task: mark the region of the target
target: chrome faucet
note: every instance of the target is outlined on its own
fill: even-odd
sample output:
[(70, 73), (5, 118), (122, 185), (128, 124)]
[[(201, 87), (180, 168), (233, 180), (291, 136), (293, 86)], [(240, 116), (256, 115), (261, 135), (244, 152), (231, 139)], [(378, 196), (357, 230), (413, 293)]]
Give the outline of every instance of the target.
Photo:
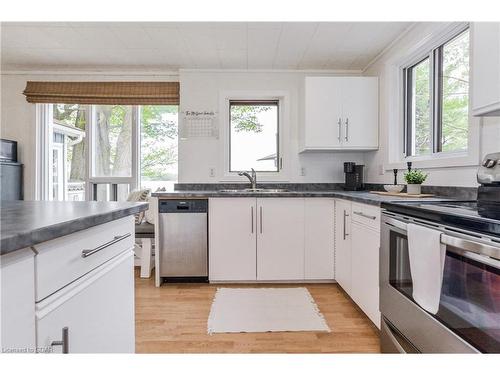
[(254, 191), (256, 188), (257, 182), (257, 178), (255, 170), (252, 167), (251, 170), (251, 176), (248, 172), (244, 172), (244, 171), (238, 173), (239, 176), (244, 176), (248, 178), (251, 184), (251, 187)]

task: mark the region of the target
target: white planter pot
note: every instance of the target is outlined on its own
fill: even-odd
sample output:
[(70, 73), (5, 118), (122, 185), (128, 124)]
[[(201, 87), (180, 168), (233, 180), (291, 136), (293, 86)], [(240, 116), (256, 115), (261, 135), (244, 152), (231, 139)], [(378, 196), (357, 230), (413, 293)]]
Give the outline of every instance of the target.
[(407, 184), (407, 192), (408, 194), (417, 195), (421, 194), (421, 184)]

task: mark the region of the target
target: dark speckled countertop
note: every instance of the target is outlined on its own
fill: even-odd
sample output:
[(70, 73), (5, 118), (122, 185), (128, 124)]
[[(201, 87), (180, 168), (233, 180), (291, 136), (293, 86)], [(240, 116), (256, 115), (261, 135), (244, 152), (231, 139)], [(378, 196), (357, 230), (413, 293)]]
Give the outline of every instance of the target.
[(151, 195), (163, 199), (173, 199), (177, 198), (181, 199), (198, 198), (225, 197), (287, 197), (326, 197), (344, 199), (361, 203), (379, 206), (384, 202), (424, 200), (442, 200), (447, 198), (442, 197), (428, 198), (407, 198), (375, 194), (365, 191), (344, 191), (340, 190), (322, 191), (291, 191), (275, 193), (263, 192), (254, 193), (244, 192), (227, 192), (204, 190), (177, 190), (179, 191), (161, 192), (156, 192)]
[(0, 251), (1, 255), (59, 237), (102, 224), (144, 211), (148, 208), (148, 203), (128, 202), (67, 202), (45, 201), (1, 201), (0, 221), (1, 229)]

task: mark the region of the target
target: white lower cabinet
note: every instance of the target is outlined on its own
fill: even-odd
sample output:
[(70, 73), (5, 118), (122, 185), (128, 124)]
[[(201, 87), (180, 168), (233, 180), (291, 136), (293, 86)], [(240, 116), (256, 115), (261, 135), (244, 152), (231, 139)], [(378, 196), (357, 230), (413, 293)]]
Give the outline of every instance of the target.
[(257, 198), (258, 218), (257, 251), (257, 280), (299, 280), (304, 279), (304, 199), (290, 198)]
[(35, 254), (30, 247), (0, 256), (0, 351), (3, 353), (14, 353), (17, 351), (24, 352), (22, 351), (34, 352), (36, 347), (35, 322), (35, 283), (34, 260)]
[[(36, 306), (36, 317), (37, 347), (43, 351), (48, 349), (56, 353), (62, 353), (64, 341), (69, 353), (133, 353), (135, 349), (134, 308), (134, 294), (130, 293), (134, 287), (133, 262), (133, 251), (126, 251), (112, 260), (40, 302)], [(67, 336), (63, 337), (63, 329), (67, 329)], [(59, 341), (59, 345), (53, 345)]]
[(1, 256), (0, 346), (3, 352), (82, 353), (133, 353), (135, 349), (134, 284), (133, 256), (134, 230), (134, 216), (129, 216), (67, 235)]
[(335, 203), (334, 199), (328, 198), (305, 198), (305, 212), (304, 224), (305, 228), (304, 269), (304, 275), (306, 280), (331, 280), (335, 279), (335, 245), (334, 241), (335, 219)]
[(209, 200), (209, 280), (215, 282), (236, 281), (334, 280), (334, 200), (317, 198), (237, 198), (213, 198)]
[(209, 200), (209, 277), (211, 281), (247, 281), (256, 280), (256, 241), (257, 227), (256, 198), (214, 198)]
[(350, 221), (351, 213), (351, 203), (347, 201), (337, 200), (335, 203), (335, 278), (338, 283), (344, 290), (347, 294), (351, 294), (351, 282), (352, 278), (351, 271), (351, 232)]
[(351, 284), (350, 295), (354, 302), (359, 306), (378, 328), (380, 328), (379, 293), (379, 251), (380, 233), (374, 230), (353, 222), (351, 225), (351, 252), (352, 256), (351, 260), (352, 264), (351, 271)]
[(335, 271), (336, 281), (376, 326), (380, 329), (379, 292), (379, 255), (380, 233), (380, 209), (369, 205), (336, 200), (335, 243), (336, 264)]

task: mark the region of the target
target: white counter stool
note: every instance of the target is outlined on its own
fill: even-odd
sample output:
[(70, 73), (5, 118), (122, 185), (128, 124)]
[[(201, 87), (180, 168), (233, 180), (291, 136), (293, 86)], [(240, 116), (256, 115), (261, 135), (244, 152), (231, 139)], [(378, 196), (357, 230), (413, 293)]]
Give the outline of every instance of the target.
[(154, 255), (152, 246), (153, 246), (155, 236), (154, 229), (154, 225), (145, 221), (140, 224), (135, 224), (135, 233), (136, 243), (134, 251), (135, 253), (135, 265), (140, 267), (140, 278), (149, 278), (151, 275), (151, 271), (154, 266)]

